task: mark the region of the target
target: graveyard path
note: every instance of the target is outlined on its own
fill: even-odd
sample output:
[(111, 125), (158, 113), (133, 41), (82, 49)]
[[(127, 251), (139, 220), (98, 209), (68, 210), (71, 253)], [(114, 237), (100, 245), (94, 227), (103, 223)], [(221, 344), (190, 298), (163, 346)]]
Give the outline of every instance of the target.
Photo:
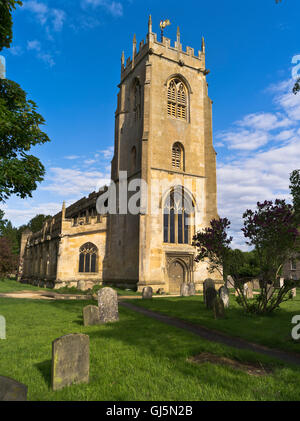
[(266, 355), (273, 358), (276, 358), (286, 363), (300, 365), (300, 354), (293, 353), (266, 347), (262, 345), (250, 342), (237, 337), (232, 337), (221, 332), (209, 329), (200, 325), (196, 325), (180, 319), (155, 312), (127, 302), (119, 302), (119, 305), (142, 314), (155, 319), (159, 321), (193, 333), (209, 341), (220, 343), (238, 349), (247, 350)]

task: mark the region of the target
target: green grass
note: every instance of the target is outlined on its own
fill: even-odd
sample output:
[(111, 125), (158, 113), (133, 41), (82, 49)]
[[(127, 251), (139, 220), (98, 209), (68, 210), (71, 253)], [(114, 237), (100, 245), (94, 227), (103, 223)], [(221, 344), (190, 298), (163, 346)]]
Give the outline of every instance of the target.
[(41, 290), (39, 287), (28, 284), (23, 284), (12, 279), (0, 279), (0, 293), (6, 293), (10, 292), (30, 290), (34, 291)]
[[(29, 284), (24, 284), (17, 281), (13, 279), (0, 279), (0, 293), (5, 293), (21, 291), (49, 291), (62, 294), (73, 294), (82, 295), (94, 293), (97, 293), (99, 289), (105, 287), (97, 285), (98, 286), (93, 287), (92, 291), (88, 290), (86, 291), (82, 291), (74, 287), (64, 287), (59, 289), (55, 289), (43, 288)], [(116, 288), (112, 288), (117, 291), (118, 295), (123, 296), (138, 296), (142, 294), (131, 290), (127, 291), (126, 289)]]
[(240, 337), (244, 339), (271, 347), (300, 353), (300, 342), (294, 341), (291, 337), (291, 330), (294, 325), (291, 324), (292, 317), (300, 313), (300, 289), (298, 289), (296, 298), (282, 304), (279, 310), (270, 315), (265, 316), (261, 316), (246, 314), (237, 303), (234, 296), (230, 294), (230, 306), (226, 311), (226, 318), (222, 320), (215, 320), (212, 311), (205, 308), (202, 296), (184, 297), (164, 298), (148, 300), (130, 300), (131, 303), (144, 307), (151, 310), (179, 318), (193, 323), (224, 332), (232, 336)]
[[(271, 375), (256, 377), (228, 367), (207, 363), (200, 365), (188, 362), (187, 358), (202, 352), (209, 352), (243, 361), (259, 361), (270, 364), (272, 360), (267, 357), (250, 352), (237, 350), (203, 340), (192, 334), (120, 307), (120, 321), (112, 324), (84, 327), (82, 321), (82, 307), (90, 303), (79, 301), (46, 301), (0, 298), (0, 313), (5, 316), (7, 324), (7, 340), (0, 340), (0, 374), (14, 378), (28, 386), (28, 400), (111, 400), (115, 401), (164, 400), (178, 401), (191, 400), (197, 401), (206, 400), (300, 400), (300, 367), (286, 366), (273, 359), (274, 371)], [(51, 361), (51, 344), (54, 339), (68, 333), (84, 333), (90, 336), (90, 383), (70, 386), (60, 391), (52, 391), (50, 385)]]

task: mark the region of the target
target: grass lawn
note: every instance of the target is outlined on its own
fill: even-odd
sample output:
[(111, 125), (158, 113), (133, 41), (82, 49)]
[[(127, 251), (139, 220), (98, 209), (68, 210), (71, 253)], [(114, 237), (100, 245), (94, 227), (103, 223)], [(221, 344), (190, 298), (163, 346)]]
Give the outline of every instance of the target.
[[(7, 325), (7, 340), (0, 340), (0, 374), (11, 377), (28, 385), (28, 400), (111, 400), (115, 401), (158, 400), (175, 400), (300, 400), (300, 367), (286, 366), (279, 362), (251, 352), (237, 350), (203, 340), (192, 334), (164, 324), (120, 307), (120, 322), (111, 324), (84, 327), (82, 321), (82, 307), (90, 303), (79, 301), (47, 301), (0, 298), (0, 313), (5, 316)], [(70, 386), (60, 391), (53, 392), (50, 387), (51, 359), (51, 342), (56, 338), (69, 333), (84, 333), (90, 336), (90, 383)], [(206, 363), (199, 365), (188, 362), (186, 359), (201, 352), (208, 352), (242, 361), (260, 361), (264, 364), (273, 364), (274, 373), (262, 376), (252, 376), (234, 368)], [(194, 303), (190, 298), (187, 302)]]
[[(31, 285), (32, 284), (24, 284), (17, 281), (13, 279), (0, 279), (0, 293), (6, 293), (20, 291), (25, 291), (29, 290), (34, 291), (49, 291), (64, 294), (90, 294), (92, 291), (82, 291), (74, 287), (68, 288), (70, 287), (65, 287), (55, 290), (56, 289), (43, 288)], [(119, 296), (134, 295), (138, 296), (142, 294), (131, 290), (127, 291), (126, 289), (114, 288), (117, 292)], [(92, 292), (96, 292), (99, 288), (103, 288), (96, 286)]]
[(292, 317), (300, 313), (300, 289), (298, 289), (296, 298), (282, 304), (280, 309), (267, 316), (257, 316), (244, 313), (241, 307), (237, 304), (234, 296), (230, 294), (230, 306), (226, 311), (226, 318), (222, 320), (215, 320), (212, 311), (205, 308), (202, 296), (184, 297), (164, 298), (148, 300), (130, 300), (131, 303), (137, 305), (165, 314), (183, 319), (193, 323), (224, 332), (232, 336), (240, 337), (244, 339), (271, 347), (300, 353), (300, 342), (295, 342), (291, 337), (291, 330), (294, 325), (291, 324)]

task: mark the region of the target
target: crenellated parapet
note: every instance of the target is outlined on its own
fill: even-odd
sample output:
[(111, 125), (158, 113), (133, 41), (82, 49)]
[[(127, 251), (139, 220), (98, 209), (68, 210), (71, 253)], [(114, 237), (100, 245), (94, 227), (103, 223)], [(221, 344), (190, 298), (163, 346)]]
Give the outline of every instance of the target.
[(125, 60), (124, 52), (122, 52), (121, 61), (121, 81), (138, 65), (147, 54), (152, 55), (157, 55), (168, 60), (175, 61), (181, 66), (187, 66), (205, 74), (205, 76), (208, 72), (205, 67), (205, 44), (204, 39), (202, 36), (201, 48), (196, 55), (194, 48), (187, 46), (184, 52), (180, 38), (180, 31), (178, 27), (177, 32), (177, 38), (173, 45), (170, 39), (163, 36), (161, 42), (157, 38), (157, 34), (152, 31), (152, 20), (150, 15), (148, 25), (148, 33), (146, 39), (146, 43), (143, 39), (139, 44), (139, 49), (137, 49), (137, 44), (136, 37), (134, 34), (133, 43), (133, 48), (132, 57), (129, 57)]

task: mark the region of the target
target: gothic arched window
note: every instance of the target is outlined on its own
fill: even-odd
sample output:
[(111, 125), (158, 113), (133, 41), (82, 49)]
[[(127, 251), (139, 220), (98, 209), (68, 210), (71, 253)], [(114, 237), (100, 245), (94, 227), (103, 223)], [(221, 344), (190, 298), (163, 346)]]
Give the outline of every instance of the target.
[(84, 272), (89, 273), (98, 271), (97, 270), (97, 258), (98, 250), (96, 246), (92, 243), (88, 242), (90, 243), (86, 243), (80, 247), (79, 254), (79, 272)]
[(176, 187), (171, 190), (165, 201), (164, 206), (163, 222), (164, 230), (164, 242), (168, 243), (189, 244), (191, 241), (192, 231), (192, 227), (194, 224), (194, 212), (195, 214), (194, 204), (189, 194), (185, 192), (183, 187)]
[(184, 150), (183, 146), (179, 143), (178, 142), (174, 144), (172, 148), (172, 167), (177, 169), (184, 170)]
[(174, 78), (169, 81), (168, 85), (167, 96), (167, 111), (168, 115), (178, 119), (184, 120), (186, 121), (188, 117), (188, 92), (186, 87), (184, 83), (178, 78)]

